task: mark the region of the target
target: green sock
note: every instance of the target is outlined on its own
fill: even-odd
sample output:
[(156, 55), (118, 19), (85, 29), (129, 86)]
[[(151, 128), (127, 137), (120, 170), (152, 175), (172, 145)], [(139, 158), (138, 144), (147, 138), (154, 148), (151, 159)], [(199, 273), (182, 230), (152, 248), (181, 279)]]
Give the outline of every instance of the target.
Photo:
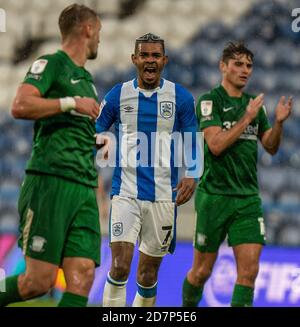
[(19, 293), (18, 286), (18, 275), (14, 275), (16, 276), (12, 276), (5, 279), (5, 283), (6, 287), (5, 292), (0, 292), (0, 307), (6, 306), (7, 305), (11, 303), (23, 301)]
[(65, 292), (62, 297), (59, 303), (58, 302), (58, 307), (85, 307), (87, 306), (88, 298), (83, 296), (78, 295), (73, 293), (67, 292)]
[(203, 287), (203, 286), (196, 287), (189, 283), (189, 282), (186, 277), (183, 284), (182, 295), (182, 306), (185, 307), (197, 307), (202, 297)]
[(232, 307), (251, 307), (253, 306), (254, 288), (246, 286), (236, 284), (233, 292), (231, 304)]

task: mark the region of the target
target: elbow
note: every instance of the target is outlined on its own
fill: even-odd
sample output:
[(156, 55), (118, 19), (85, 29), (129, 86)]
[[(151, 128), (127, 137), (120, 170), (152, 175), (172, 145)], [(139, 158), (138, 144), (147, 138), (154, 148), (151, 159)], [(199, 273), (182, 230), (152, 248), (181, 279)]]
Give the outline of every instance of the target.
[(11, 110), (11, 115), (16, 119), (17, 119), (21, 118), (20, 112), (17, 107), (13, 106)]
[(212, 154), (217, 157), (221, 155), (223, 151), (223, 149), (222, 149), (218, 146), (212, 146), (209, 148)]
[(16, 119), (19, 119), (23, 117), (22, 113), (24, 108), (24, 106), (23, 102), (20, 98), (16, 97), (14, 100), (11, 110), (11, 112), (12, 116)]
[(269, 144), (263, 144), (263, 146), (266, 152), (271, 155), (273, 156), (278, 152), (279, 148), (279, 144), (273, 144), (275, 145)]
[(271, 155), (273, 156), (276, 155), (277, 151), (278, 153), (278, 149), (276, 148), (271, 148), (267, 149), (267, 152)]

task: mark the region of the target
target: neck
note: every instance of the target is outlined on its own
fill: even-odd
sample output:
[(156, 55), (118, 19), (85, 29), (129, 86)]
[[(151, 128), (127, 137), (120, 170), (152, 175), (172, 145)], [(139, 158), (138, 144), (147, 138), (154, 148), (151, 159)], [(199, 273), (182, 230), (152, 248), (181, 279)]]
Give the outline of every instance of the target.
[(156, 82), (152, 84), (145, 83), (142, 79), (138, 78), (138, 87), (141, 89), (147, 90), (151, 90), (155, 89), (160, 86), (160, 79)]
[(68, 55), (77, 66), (83, 67), (85, 64), (87, 60), (86, 48), (83, 43), (77, 40), (65, 40), (62, 45), (62, 49), (64, 52), (68, 54)]
[(242, 90), (242, 89), (237, 88), (230, 83), (223, 79), (221, 84), (224, 88), (228, 94), (229, 96), (234, 97), (241, 97), (243, 93)]

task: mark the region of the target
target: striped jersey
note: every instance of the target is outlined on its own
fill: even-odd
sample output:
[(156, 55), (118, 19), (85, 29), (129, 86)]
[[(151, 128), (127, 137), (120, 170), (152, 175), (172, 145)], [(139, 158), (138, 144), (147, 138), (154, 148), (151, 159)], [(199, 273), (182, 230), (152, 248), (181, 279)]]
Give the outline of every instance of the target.
[[(174, 138), (174, 135), (188, 132), (196, 139), (197, 123), (193, 96), (180, 85), (161, 78), (160, 86), (152, 90), (143, 90), (138, 87), (137, 79), (123, 83), (118, 84), (107, 94), (102, 102), (100, 114), (96, 122), (96, 132), (100, 133), (108, 130), (114, 123), (116, 135), (116, 161), (112, 184), (112, 196), (117, 195), (151, 201), (175, 201), (176, 193), (174, 189), (178, 182), (178, 167), (175, 163), (178, 144)], [(186, 169), (186, 176), (194, 177), (196, 168), (192, 165)], [(196, 152), (196, 145), (193, 141), (189, 149), (184, 148), (188, 155)]]

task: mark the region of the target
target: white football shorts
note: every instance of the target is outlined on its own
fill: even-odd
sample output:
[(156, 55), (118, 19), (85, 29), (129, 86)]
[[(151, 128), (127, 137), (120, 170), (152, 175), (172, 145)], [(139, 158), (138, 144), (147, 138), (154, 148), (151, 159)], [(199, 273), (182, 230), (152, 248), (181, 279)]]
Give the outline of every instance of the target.
[(174, 235), (175, 222), (176, 218), (176, 210), (175, 203), (171, 202), (153, 202), (141, 200), (133, 198), (123, 197), (114, 195), (111, 204), (110, 227), (110, 242), (127, 242), (136, 244), (137, 240), (139, 241), (139, 251), (147, 255), (154, 257), (162, 257), (167, 254)]

